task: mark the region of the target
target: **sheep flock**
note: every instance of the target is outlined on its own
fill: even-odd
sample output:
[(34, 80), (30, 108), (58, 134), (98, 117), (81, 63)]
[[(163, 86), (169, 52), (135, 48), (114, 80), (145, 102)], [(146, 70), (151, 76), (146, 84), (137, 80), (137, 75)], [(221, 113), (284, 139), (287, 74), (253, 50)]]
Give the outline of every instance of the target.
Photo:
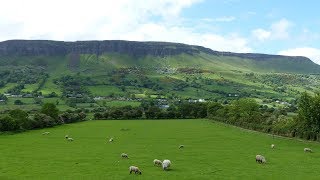
[[(165, 171), (169, 170), (169, 169), (171, 166), (171, 162), (169, 159), (165, 159), (162, 161), (158, 159), (154, 159), (153, 161), (153, 165), (159, 167), (160, 167)], [(136, 166), (133, 165), (129, 167), (129, 174), (133, 174), (132, 173), (141, 175), (142, 173), (140, 169)], [(266, 159), (263, 155), (259, 154), (258, 153), (255, 157), (255, 161), (260, 164), (266, 164)], [(121, 153), (120, 157), (123, 159), (129, 159), (129, 157), (127, 153)], [(311, 153), (313, 152), (312, 149), (308, 148), (305, 148), (303, 149), (305, 153)], [(65, 135), (65, 139), (68, 141), (74, 141), (74, 139), (68, 135)], [(272, 144), (270, 145), (271, 149), (275, 149), (275, 144)], [(49, 132), (43, 132), (42, 135), (48, 135), (51, 133)], [(114, 140), (114, 138), (109, 138), (108, 142), (113, 142)], [(179, 145), (179, 149), (180, 149), (184, 148), (184, 145)]]

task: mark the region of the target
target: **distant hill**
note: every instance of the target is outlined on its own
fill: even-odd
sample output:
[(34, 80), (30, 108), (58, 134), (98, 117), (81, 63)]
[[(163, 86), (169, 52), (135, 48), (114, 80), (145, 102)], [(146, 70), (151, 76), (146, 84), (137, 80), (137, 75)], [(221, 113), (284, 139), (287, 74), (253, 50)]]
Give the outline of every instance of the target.
[(161, 97), (175, 99), (181, 98), (206, 99), (232, 99), (242, 97), (251, 97), (259, 99), (292, 99), (298, 97), (302, 91), (313, 92), (317, 91), (320, 80), (320, 66), (305, 57), (296, 57), (262, 54), (222, 52), (212, 50), (204, 47), (177, 43), (159, 42), (143, 42), (112, 40), (108, 41), (81, 41), (71, 42), (40, 40), (12, 40), (0, 42), (0, 94), (6, 93), (20, 95), (22, 94), (29, 97), (39, 94), (50, 96), (67, 97), (80, 99), (84, 98), (83, 102), (91, 102), (92, 97), (103, 96), (114, 98), (133, 97), (137, 98), (152, 97)]
[[(66, 56), (70, 55), (74, 61), (83, 54), (89, 55), (93, 55), (97, 57), (109, 54), (125, 55), (130, 62), (123, 62), (126, 64), (130, 64), (134, 65), (136, 60), (150, 56), (158, 58), (172, 57), (181, 55), (188, 56), (194, 56), (197, 61), (194, 61), (195, 65), (202, 64), (206, 67), (215, 67), (220, 66), (223, 68), (225, 64), (232, 66), (235, 68), (246, 69), (251, 71), (274, 72), (303, 73), (320, 73), (320, 65), (315, 64), (309, 59), (305, 57), (295, 56), (297, 57), (274, 55), (247, 53), (242, 53), (222, 52), (216, 51), (203, 47), (183, 44), (179, 43), (157, 42), (147, 42), (125, 41), (116, 40), (102, 41), (85, 41), (67, 42), (59, 41), (37, 40), (10, 40), (8, 41), (0, 42), (0, 57), (18, 57), (24, 56), (35, 57)], [(143, 65), (152, 65), (152, 62), (144, 62)], [(183, 63), (183, 59), (181, 59), (179, 63)], [(120, 61), (118, 66), (121, 66)]]

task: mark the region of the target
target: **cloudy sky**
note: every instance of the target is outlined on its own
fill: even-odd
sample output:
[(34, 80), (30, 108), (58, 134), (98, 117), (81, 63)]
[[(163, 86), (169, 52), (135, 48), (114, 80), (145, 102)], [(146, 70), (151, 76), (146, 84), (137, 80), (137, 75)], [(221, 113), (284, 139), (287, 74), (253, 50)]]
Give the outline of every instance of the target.
[(0, 41), (12, 39), (44, 39), (69, 41), (84, 40), (108, 40), (115, 39), (145, 41), (161, 41), (178, 42), (204, 46), (216, 50), (238, 52), (247, 52), (306, 56), (320, 65), (320, 1), (316, 0), (303, 1), (299, 0), (2, 0), (0, 7)]

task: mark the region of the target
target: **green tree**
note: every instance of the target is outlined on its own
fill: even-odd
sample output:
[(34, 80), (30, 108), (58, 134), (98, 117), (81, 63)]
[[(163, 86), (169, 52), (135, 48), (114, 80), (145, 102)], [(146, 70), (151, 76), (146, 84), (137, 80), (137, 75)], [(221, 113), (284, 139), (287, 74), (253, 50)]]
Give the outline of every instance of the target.
[(58, 119), (59, 110), (58, 109), (55, 104), (51, 103), (47, 103), (43, 104), (43, 105), (40, 112), (49, 116), (53, 118), (54, 119)]
[(17, 123), (12, 117), (8, 116), (3, 116), (5, 117), (0, 118), (0, 131), (14, 131), (19, 129), (19, 125)]
[(298, 114), (299, 118), (305, 126), (312, 124), (311, 120), (312, 114), (312, 109), (311, 111), (312, 103), (312, 98), (308, 93), (304, 92), (301, 96), (299, 102), (298, 106), (299, 106)]
[(32, 127), (34, 128), (38, 128), (51, 127), (55, 125), (56, 125), (56, 124), (55, 120), (51, 117), (45, 114), (40, 113), (36, 113), (34, 116), (32, 123)]
[(161, 113), (161, 109), (159, 107), (155, 106), (150, 106), (147, 111), (145, 111), (146, 118), (151, 119), (155, 119), (158, 115), (159, 114)]
[(101, 113), (100, 112), (96, 112), (95, 114), (94, 112), (94, 119), (98, 120), (99, 119), (103, 119), (104, 117), (105, 116)]
[(18, 127), (19, 125), (19, 128), (24, 129), (30, 129), (30, 122), (28, 118), (28, 113), (20, 109), (14, 109), (16, 110), (12, 110), (9, 112), (9, 116), (15, 120), (17, 124)]
[(259, 109), (259, 105), (254, 99), (244, 98), (232, 102), (230, 106), (229, 107), (229, 119), (233, 125), (234, 124), (238, 125), (245, 124), (249, 124), (253, 123), (257, 124), (260, 123), (261, 117), (261, 113)]
[(109, 116), (113, 119), (122, 119), (123, 117), (123, 111), (121, 109), (117, 108), (116, 109), (112, 109), (109, 114)]
[(318, 93), (313, 97), (308, 94), (306, 92), (301, 95), (298, 105), (298, 119), (299, 121), (298, 126), (298, 130), (301, 136), (308, 139), (312, 139), (314, 140), (319, 139), (320, 127), (320, 94)]
[(217, 102), (212, 102), (214, 103), (209, 103), (207, 107), (207, 116), (209, 117), (213, 117), (217, 116), (217, 112), (218, 110), (223, 108), (222, 104)]
[(17, 105), (23, 105), (23, 102), (19, 99), (18, 99), (14, 101), (14, 104)]

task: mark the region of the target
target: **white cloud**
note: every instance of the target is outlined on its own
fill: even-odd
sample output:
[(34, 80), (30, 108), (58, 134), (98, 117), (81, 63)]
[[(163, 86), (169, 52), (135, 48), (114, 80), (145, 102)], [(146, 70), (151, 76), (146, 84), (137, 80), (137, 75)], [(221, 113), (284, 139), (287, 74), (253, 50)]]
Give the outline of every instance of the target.
[[(11, 0), (1, 2), (0, 11), (0, 40), (17, 39), (47, 39), (72, 41), (79, 40), (104, 40), (115, 39), (145, 41), (165, 41), (186, 43), (205, 46), (217, 50), (241, 52), (251, 52), (246, 39), (237, 35), (221, 35), (213, 33), (208, 30), (202, 33), (199, 33), (197, 23), (187, 26), (181, 23), (181, 12), (182, 10), (202, 1), (202, 0), (133, 0), (119, 0), (115, 1), (107, 0), (57, 0), (53, 1), (45, 0)], [(231, 21), (235, 19), (234, 17), (223, 17), (215, 19), (218, 21)]]
[(285, 50), (278, 52), (279, 55), (298, 56), (304, 56), (309, 58), (314, 62), (320, 65), (320, 49), (308, 47), (303, 47), (301, 48), (296, 48)]
[(289, 33), (289, 29), (292, 25), (292, 23), (285, 19), (282, 19), (278, 21), (273, 23), (268, 30), (262, 29), (263, 28), (254, 29), (251, 33), (253, 37), (261, 41), (270, 40), (285, 40), (289, 38), (290, 37)]
[(241, 52), (252, 52), (252, 49), (248, 46), (248, 42), (246, 38), (241, 37), (236, 34), (232, 34), (223, 36), (221, 35), (209, 33), (202, 33), (194, 32), (192, 28), (186, 28), (182, 27), (174, 26), (167, 27), (162, 25), (149, 23), (151, 24), (145, 24), (140, 27), (134, 31), (127, 34), (121, 38), (129, 40), (154, 41), (163, 41), (180, 42), (188, 44), (199, 45), (210, 48), (214, 50), (224, 51)]
[(0, 11), (0, 29), (16, 29), (9, 24), (19, 24), (21, 28), (18, 33), (12, 35), (8, 38), (6, 32), (0, 32), (0, 40), (15, 38), (24, 38), (28, 39), (47, 34), (51, 38), (64, 40), (73, 37), (77, 34), (96, 34), (94, 31), (106, 26), (115, 31), (119, 31), (130, 30), (141, 23), (147, 21), (152, 17), (159, 17), (168, 21), (179, 16), (182, 9), (190, 6), (201, 0), (161, 0), (163, 1), (151, 0), (147, 1), (141, 0), (119, 0), (115, 1), (101, 0), (57, 0), (53, 1), (45, 0), (12, 0), (1, 2)]
[(263, 29), (256, 29), (252, 31), (252, 35), (260, 41), (263, 41), (269, 39), (271, 35), (271, 32), (267, 31)]
[(287, 39), (289, 38), (289, 34), (288, 30), (289, 28), (292, 24), (292, 23), (285, 19), (281, 19), (281, 20), (272, 24), (271, 27), (272, 38), (277, 39)]

